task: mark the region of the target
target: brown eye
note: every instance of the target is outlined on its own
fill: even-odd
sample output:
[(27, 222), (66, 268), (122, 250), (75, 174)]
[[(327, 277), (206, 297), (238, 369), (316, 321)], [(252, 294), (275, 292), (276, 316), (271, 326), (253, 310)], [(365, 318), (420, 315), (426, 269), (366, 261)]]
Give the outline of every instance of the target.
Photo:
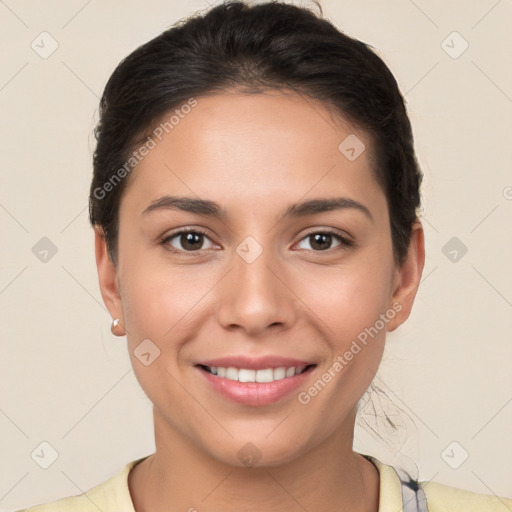
[(310, 236), (309, 237), (312, 242), (311, 245), (312, 249), (325, 250), (329, 249), (331, 245), (333, 240), (333, 236), (329, 234), (318, 233)]
[(197, 231), (189, 230), (191, 231), (181, 231), (165, 238), (162, 242), (164, 245), (171, 246), (173, 252), (191, 252), (206, 249), (203, 246), (204, 242), (209, 239), (204, 233)]
[(310, 248), (316, 252), (326, 251), (332, 248), (333, 241), (337, 240), (338, 244), (333, 247), (342, 249), (353, 245), (353, 243), (340, 235), (329, 231), (323, 231), (319, 232), (311, 233), (302, 239), (301, 243), (306, 240), (310, 241)]

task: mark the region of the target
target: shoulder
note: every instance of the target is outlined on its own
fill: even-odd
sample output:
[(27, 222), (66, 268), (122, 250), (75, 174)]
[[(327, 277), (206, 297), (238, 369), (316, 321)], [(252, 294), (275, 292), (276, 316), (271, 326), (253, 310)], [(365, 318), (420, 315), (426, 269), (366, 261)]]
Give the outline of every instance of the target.
[(512, 512), (512, 499), (486, 494), (481, 494), (431, 481), (421, 481), (418, 486), (425, 492), (427, 500), (429, 512), (455, 512), (459, 511), (468, 512)]
[(129, 491), (128, 480), (128, 474), (133, 467), (147, 457), (132, 461), (127, 464), (115, 475), (109, 479), (100, 483), (86, 492), (81, 494), (62, 498), (50, 502), (38, 504), (15, 512), (96, 512), (100, 511), (105, 512), (135, 512)]
[[(409, 485), (409, 479), (402, 469), (383, 463), (373, 456), (362, 455), (375, 464), (379, 471), (380, 477), (380, 487), (379, 512), (394, 512), (402, 510), (417, 510), (412, 505), (415, 499), (411, 494), (418, 488), (422, 489), (427, 500), (428, 512), (512, 512), (512, 499), (488, 494), (481, 494), (431, 481), (413, 481), (414, 485)], [(423, 496), (418, 495), (416, 500), (423, 501)]]
[(87, 512), (98, 511), (98, 509), (86, 496), (85, 494), (62, 498), (51, 502), (49, 502), (32, 506), (26, 509), (15, 511), (18, 512), (62, 512), (66, 511), (73, 512)]

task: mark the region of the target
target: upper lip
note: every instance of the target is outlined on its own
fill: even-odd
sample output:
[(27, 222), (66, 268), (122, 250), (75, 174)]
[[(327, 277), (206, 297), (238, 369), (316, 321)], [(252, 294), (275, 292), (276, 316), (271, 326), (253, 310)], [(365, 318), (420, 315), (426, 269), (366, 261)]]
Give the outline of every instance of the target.
[(292, 367), (301, 367), (316, 364), (310, 361), (299, 360), (294, 358), (283, 357), (274, 355), (270, 355), (256, 358), (245, 355), (236, 356), (224, 357), (202, 361), (197, 364), (210, 367), (232, 367), (240, 369), (254, 369), (254, 370), (283, 367), (287, 368)]

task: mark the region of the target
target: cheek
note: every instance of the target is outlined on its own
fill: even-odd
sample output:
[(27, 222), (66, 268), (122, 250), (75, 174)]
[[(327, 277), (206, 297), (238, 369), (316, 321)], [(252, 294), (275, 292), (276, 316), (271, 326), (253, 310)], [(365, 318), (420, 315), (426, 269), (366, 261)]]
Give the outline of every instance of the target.
[(206, 267), (193, 269), (189, 266), (178, 267), (166, 264), (161, 258), (157, 260), (141, 254), (139, 258), (135, 256), (127, 261), (120, 274), (120, 280), (122, 284), (122, 301), (129, 344), (132, 350), (145, 338), (152, 339), (165, 356), (170, 352), (175, 353), (189, 340), (195, 336), (198, 317), (206, 302), (205, 297), (214, 286), (216, 281), (211, 269)]
[[(353, 408), (368, 388), (378, 370), (384, 349), (387, 324), (396, 314), (395, 310), (388, 311), (389, 297), (389, 280), (383, 267), (373, 269), (364, 265), (360, 267), (354, 265), (339, 269), (335, 272), (316, 273), (314, 281), (306, 280), (304, 291), (309, 288), (309, 293), (304, 296), (304, 301), (321, 321), (316, 321), (315, 325), (322, 325), (324, 336), (329, 347), (326, 363), (308, 388), (301, 389), (297, 399), (304, 408), (303, 422), (312, 429), (318, 428), (316, 423), (318, 416), (324, 417), (323, 428), (326, 433), (330, 432), (340, 424), (349, 410)], [(306, 286), (315, 283), (315, 287)]]
[(135, 259), (138, 264), (126, 265), (124, 274), (120, 278), (123, 285), (122, 290), (123, 313), (125, 317), (129, 354), (136, 377), (143, 390), (154, 404), (160, 404), (163, 396), (175, 396), (175, 403), (183, 399), (182, 392), (173, 377), (178, 376), (178, 360), (181, 348), (195, 334), (189, 322), (191, 310), (200, 297), (195, 298), (195, 294), (190, 294), (185, 285), (177, 272), (171, 272), (162, 266), (154, 265)]
[(365, 263), (334, 267), (324, 267), (309, 272), (307, 276), (302, 278), (300, 295), (303, 301), (318, 317), (325, 324), (327, 336), (331, 339), (335, 339), (340, 346), (335, 348), (342, 349), (346, 342), (357, 337), (362, 331), (374, 325), (389, 306), (390, 292), (390, 270), (384, 265), (377, 265), (369, 261)]
[(123, 290), (122, 298), (123, 306), (123, 312), (126, 318), (126, 326), (129, 332), (133, 336), (153, 338), (157, 339), (161, 337), (168, 322), (167, 330), (171, 327), (172, 317), (180, 303), (176, 299), (179, 295), (177, 290), (162, 276), (158, 273), (141, 265), (137, 268), (129, 269), (122, 278)]

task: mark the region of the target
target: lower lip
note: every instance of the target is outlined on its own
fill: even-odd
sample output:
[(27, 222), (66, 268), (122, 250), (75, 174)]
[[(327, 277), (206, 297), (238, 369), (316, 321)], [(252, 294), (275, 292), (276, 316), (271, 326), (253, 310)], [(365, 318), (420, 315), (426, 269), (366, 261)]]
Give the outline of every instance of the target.
[(310, 374), (315, 367), (311, 367), (303, 373), (268, 383), (246, 382), (240, 382), (213, 375), (199, 367), (195, 367), (200, 373), (213, 388), (216, 391), (222, 395), (238, 403), (251, 406), (262, 406), (271, 404), (276, 402), (290, 394), (308, 379)]

